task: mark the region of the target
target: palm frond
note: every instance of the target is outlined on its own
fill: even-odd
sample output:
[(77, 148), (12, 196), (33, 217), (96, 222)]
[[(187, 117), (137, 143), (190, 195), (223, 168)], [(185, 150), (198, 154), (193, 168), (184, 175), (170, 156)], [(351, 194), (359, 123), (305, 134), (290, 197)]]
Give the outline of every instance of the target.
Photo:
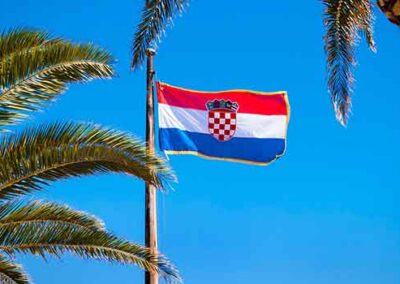
[(38, 226), (39, 228), (45, 226), (49, 223), (63, 225), (75, 226), (78, 228), (84, 228), (92, 230), (105, 230), (103, 222), (95, 217), (83, 212), (74, 210), (67, 206), (51, 202), (47, 202), (33, 201), (26, 203), (14, 201), (9, 202), (0, 203), (0, 227), (15, 227), (27, 225)]
[(29, 112), (38, 110), (52, 101), (67, 88), (67, 84), (73, 82), (84, 82), (99, 78), (109, 78), (114, 74), (110, 65), (113, 60), (109, 53), (91, 44), (74, 44), (58, 38), (53, 38), (44, 33), (38, 32), (21, 31), (17, 30), (4, 34), (0, 38), (0, 85), (0, 125), (7, 125), (15, 123), (26, 117)]
[(352, 85), (354, 80), (352, 72), (352, 69), (356, 62), (354, 54), (354, 49), (357, 43), (359, 36), (359, 32), (364, 32), (368, 43), (371, 49), (375, 51), (375, 44), (373, 38), (372, 28), (373, 24), (373, 14), (371, 8), (371, 3), (367, 0), (362, 0), (358, 1), (352, 0), (324, 0), (325, 10), (324, 24), (326, 28), (325, 43), (325, 51), (327, 55), (328, 87), (336, 114), (337, 120), (346, 126), (351, 106), (351, 101)]
[(30, 48), (39, 46), (50, 42), (51, 41), (57, 41), (59, 38), (54, 38), (50, 40), (51, 37), (49, 33), (42, 31), (35, 30), (23, 28), (16, 28), (4, 31), (0, 34), (0, 59), (3, 59), (10, 55), (10, 53), (19, 52)]
[(391, 22), (398, 26), (400, 26), (400, 0), (378, 0), (377, 2), (379, 7), (381, 10)]
[(144, 60), (146, 49), (150, 47), (154, 47), (160, 39), (166, 27), (172, 20), (175, 14), (183, 11), (189, 0), (147, 0), (144, 8), (143, 8), (141, 20), (138, 26), (134, 37), (133, 46), (133, 53), (131, 67), (133, 69), (140, 67)]
[(90, 124), (78, 123), (56, 123), (35, 127), (31, 127), (18, 135), (10, 135), (0, 141), (0, 198), (10, 198), (41, 189), (50, 182), (70, 177), (112, 172), (129, 174), (137, 177), (158, 187), (163, 188), (169, 181), (174, 180), (174, 176), (164, 160), (149, 154), (141, 142), (124, 133)]
[(1, 255), (0, 256), (0, 283), (5, 284), (27, 284), (31, 283), (29, 277), (25, 272), (20, 265), (18, 265)]
[(359, 4), (361, 8), (360, 9), (360, 10), (365, 11), (362, 16), (358, 18), (358, 25), (363, 33), (367, 42), (368, 46), (372, 52), (376, 52), (376, 44), (374, 38), (374, 33), (373, 29), (375, 20), (375, 18), (372, 5), (370, 1), (360, 1)]
[[(145, 247), (124, 240), (102, 230), (98, 230), (94, 228), (86, 228), (65, 222), (60, 222), (57, 215), (55, 221), (51, 221), (47, 213), (43, 217), (37, 215), (37, 222), (27, 221), (23, 221), (16, 225), (4, 223), (0, 224), (0, 249), (9, 254), (20, 253), (37, 255), (42, 257), (53, 256), (58, 257), (67, 252), (74, 254), (80, 257), (136, 265), (148, 271), (157, 272), (167, 280), (174, 280), (179, 281), (180, 277), (175, 267), (162, 255), (154, 255)], [(49, 219), (45, 222), (40, 220), (45, 218)]]

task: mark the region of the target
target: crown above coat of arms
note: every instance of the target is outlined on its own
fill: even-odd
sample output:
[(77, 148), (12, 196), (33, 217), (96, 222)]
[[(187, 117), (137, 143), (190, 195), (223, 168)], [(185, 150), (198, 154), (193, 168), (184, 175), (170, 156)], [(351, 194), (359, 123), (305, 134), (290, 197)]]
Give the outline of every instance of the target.
[(237, 112), (239, 105), (235, 102), (233, 102), (229, 100), (223, 100), (225, 99), (220, 100), (214, 99), (216, 100), (208, 101), (206, 104), (208, 110), (210, 111), (216, 109), (227, 109), (234, 112)]

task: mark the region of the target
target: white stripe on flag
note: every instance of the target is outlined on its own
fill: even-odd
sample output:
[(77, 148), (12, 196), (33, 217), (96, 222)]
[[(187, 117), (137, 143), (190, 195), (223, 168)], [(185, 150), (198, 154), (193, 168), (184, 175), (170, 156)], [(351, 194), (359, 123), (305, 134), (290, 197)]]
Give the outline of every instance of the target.
[[(287, 118), (285, 115), (265, 115), (245, 114), (237, 113), (237, 128), (234, 137), (261, 138), (286, 138)], [(159, 128), (176, 128), (185, 131), (209, 134), (208, 125), (208, 115), (207, 111), (198, 110), (171, 106), (164, 104), (159, 104)]]

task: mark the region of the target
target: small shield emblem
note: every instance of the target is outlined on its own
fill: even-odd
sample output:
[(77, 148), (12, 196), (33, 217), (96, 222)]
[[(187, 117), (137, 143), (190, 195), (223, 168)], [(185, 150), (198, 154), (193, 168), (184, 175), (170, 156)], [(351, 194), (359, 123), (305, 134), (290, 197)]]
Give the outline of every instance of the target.
[(215, 100), (207, 103), (208, 113), (208, 128), (211, 135), (220, 142), (224, 142), (228, 141), (234, 137), (236, 131), (237, 121), (237, 115), (238, 105), (229, 101), (221, 100)]

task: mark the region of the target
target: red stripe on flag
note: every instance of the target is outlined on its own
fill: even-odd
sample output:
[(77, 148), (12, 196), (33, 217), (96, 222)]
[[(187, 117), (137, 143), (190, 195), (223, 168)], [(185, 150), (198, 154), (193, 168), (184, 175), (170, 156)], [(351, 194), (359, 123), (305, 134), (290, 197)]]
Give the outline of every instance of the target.
[(243, 113), (267, 115), (288, 115), (288, 105), (285, 92), (268, 93), (256, 92), (244, 90), (234, 90), (218, 92), (204, 92), (189, 90), (171, 86), (163, 83), (157, 82), (157, 86), (158, 102), (172, 106), (195, 109), (202, 110), (207, 110), (206, 103), (215, 99), (223, 99), (238, 103), (239, 105), (238, 113)]

